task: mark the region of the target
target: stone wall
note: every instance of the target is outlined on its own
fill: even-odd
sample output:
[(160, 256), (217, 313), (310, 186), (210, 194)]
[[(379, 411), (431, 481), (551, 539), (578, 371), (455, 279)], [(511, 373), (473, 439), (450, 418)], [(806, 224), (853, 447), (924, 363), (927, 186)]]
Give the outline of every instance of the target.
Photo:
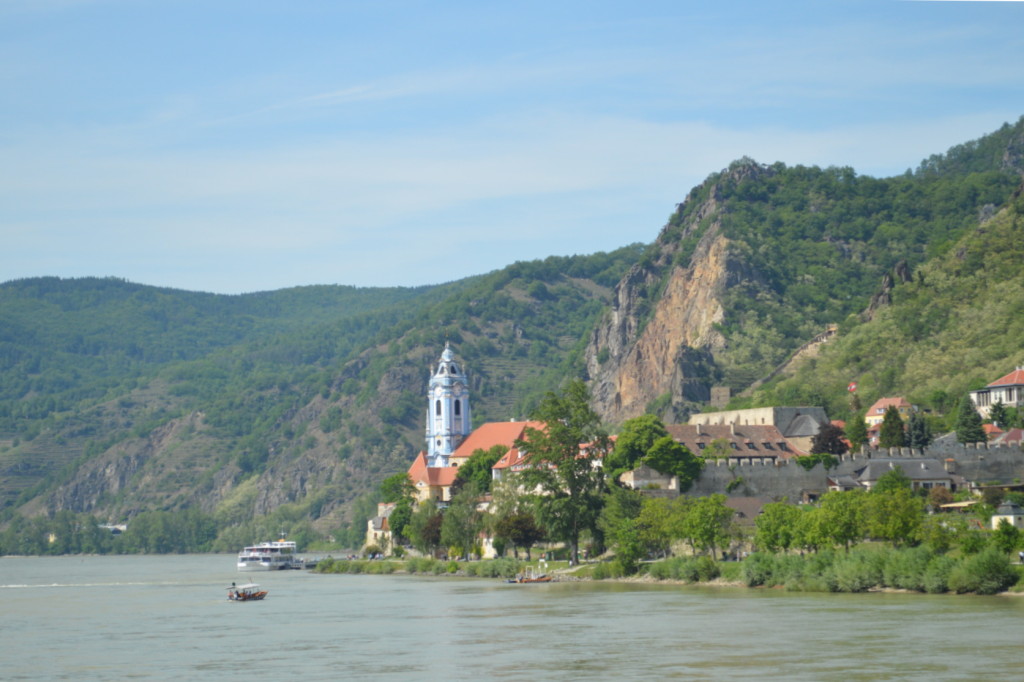
[(791, 502), (799, 502), (806, 493), (822, 494), (827, 491), (827, 476), (851, 476), (872, 458), (919, 458), (936, 459), (946, 464), (947, 470), (963, 477), (973, 483), (1011, 483), (1024, 480), (1024, 452), (1019, 444), (1008, 446), (991, 446), (979, 444), (940, 443), (920, 451), (908, 448), (872, 449), (865, 448), (861, 452), (842, 456), (838, 467), (827, 471), (819, 464), (809, 471), (792, 460), (755, 460), (749, 463), (731, 464), (724, 460), (709, 460), (699, 479), (693, 484), (687, 494), (697, 496), (724, 493), (734, 496), (759, 496), (778, 500), (785, 497)]

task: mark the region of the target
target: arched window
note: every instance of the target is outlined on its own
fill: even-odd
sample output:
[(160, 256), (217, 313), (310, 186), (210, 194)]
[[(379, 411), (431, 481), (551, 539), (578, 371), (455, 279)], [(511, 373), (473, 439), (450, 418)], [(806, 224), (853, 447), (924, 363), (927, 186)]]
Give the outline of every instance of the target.
[(461, 416), (461, 401), (457, 399), (454, 403), (454, 415), (457, 416)]
[(441, 401), (437, 400), (435, 404), (435, 413), (438, 417), (442, 414)]

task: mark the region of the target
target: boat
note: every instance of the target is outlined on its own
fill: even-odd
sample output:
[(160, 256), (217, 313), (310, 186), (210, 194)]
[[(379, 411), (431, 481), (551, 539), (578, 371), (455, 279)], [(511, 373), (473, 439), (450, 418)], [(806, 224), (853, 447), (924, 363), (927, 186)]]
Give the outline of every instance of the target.
[(263, 600), (268, 594), (267, 590), (262, 590), (258, 584), (250, 583), (239, 585), (233, 583), (228, 589), (228, 601), (252, 601)]
[(507, 580), (510, 583), (547, 583), (553, 581), (552, 576), (545, 573), (538, 573), (534, 571), (532, 567), (528, 567), (525, 572)]
[(283, 539), (245, 547), (238, 555), (237, 564), (238, 571), (242, 572), (299, 569), (304, 568), (305, 562), (295, 556), (296, 546), (295, 541), (287, 541)]
[(550, 575), (542, 574), (537, 576), (518, 576), (508, 579), (508, 583), (546, 583), (554, 581)]

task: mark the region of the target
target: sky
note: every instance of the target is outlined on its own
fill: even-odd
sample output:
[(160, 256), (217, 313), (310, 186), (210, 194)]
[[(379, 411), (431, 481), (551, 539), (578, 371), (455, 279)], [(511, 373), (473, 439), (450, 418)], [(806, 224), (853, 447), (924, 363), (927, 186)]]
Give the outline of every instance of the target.
[(1024, 2), (943, 2), (891, 0), (602, 2), (335, 0), (0, 0), (0, 282), (38, 276), (123, 278), (136, 283), (232, 295), (307, 285), (412, 286), (456, 280), (521, 261), (610, 250), (636, 242), (651, 242), (690, 189), (743, 155), (767, 164), (847, 166), (875, 178), (900, 174), (928, 157), (1017, 121), (1024, 113)]

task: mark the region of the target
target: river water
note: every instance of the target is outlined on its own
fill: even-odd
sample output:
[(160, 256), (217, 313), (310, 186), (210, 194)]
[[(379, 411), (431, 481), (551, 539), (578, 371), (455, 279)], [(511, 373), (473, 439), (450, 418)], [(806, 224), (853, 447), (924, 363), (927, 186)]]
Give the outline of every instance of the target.
[[(0, 679), (123, 680), (127, 679), (332, 680), (530, 680), (625, 679), (944, 680), (1017, 679), (1024, 661), (1024, 598), (902, 594), (836, 595), (670, 585), (575, 583), (511, 585), (495, 580), (438, 577), (323, 575), (300, 571), (238, 575), (231, 555), (167, 556), (0, 558)], [(226, 585), (254, 578), (270, 592), (263, 602), (234, 603), (226, 601)]]

